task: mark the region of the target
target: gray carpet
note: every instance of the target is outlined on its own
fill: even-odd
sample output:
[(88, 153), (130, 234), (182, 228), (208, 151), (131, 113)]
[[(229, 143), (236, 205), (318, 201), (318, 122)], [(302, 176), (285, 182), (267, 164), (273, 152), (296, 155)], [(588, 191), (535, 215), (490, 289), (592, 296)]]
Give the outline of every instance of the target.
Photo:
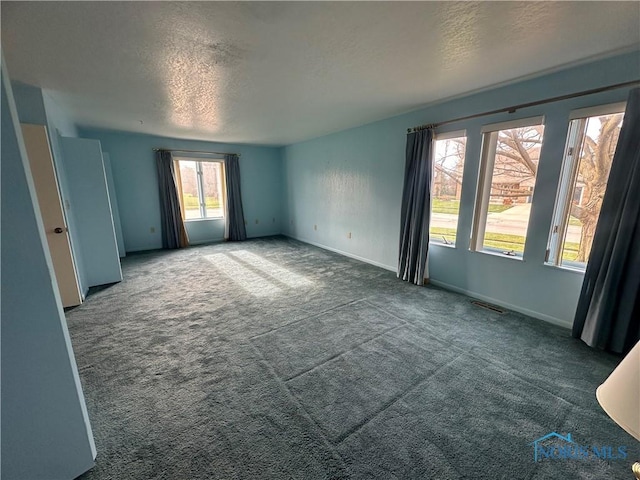
[[(599, 479), (630, 478), (631, 458), (640, 458), (638, 443), (613, 423), (598, 406), (593, 393), (620, 359), (589, 349), (563, 329), (514, 313), (498, 314), (472, 305), (467, 297), (432, 287), (417, 287), (397, 280), (393, 273), (292, 240), (276, 237), (238, 243), (205, 246), (176, 251), (132, 255), (123, 260), (124, 281), (91, 295), (83, 305), (66, 313), (98, 450), (97, 465), (82, 479), (461, 479)], [(630, 460), (548, 460), (534, 463), (532, 441), (551, 431), (571, 435), (581, 445), (628, 445)]]

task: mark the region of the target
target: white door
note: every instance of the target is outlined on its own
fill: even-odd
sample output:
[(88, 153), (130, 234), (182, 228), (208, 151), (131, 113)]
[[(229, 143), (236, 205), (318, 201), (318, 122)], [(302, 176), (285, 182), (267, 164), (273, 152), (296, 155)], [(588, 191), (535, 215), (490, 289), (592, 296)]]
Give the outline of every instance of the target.
[(62, 302), (64, 307), (76, 306), (82, 303), (71, 247), (60, 195), (46, 128), (44, 125), (21, 124), (24, 140), (33, 178), (51, 257)]

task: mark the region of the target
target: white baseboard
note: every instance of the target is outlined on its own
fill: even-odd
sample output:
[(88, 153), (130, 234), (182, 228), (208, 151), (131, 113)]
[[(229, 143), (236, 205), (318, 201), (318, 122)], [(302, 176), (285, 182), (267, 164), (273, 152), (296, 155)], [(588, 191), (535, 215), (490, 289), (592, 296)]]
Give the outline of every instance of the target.
[[(202, 240), (203, 241), (190, 242), (189, 246), (196, 246), (210, 244), (221, 243), (226, 241), (223, 237), (219, 237), (221, 238)], [(255, 239), (265, 237), (280, 235), (280, 232), (274, 233), (263, 233), (256, 235), (247, 236), (247, 239)]]
[(487, 296), (479, 294), (475, 292), (460, 288), (453, 285), (438, 281), (431, 278), (429, 281), (433, 285), (462, 294), (474, 298), (506, 308), (526, 315), (565, 328), (570, 329), (572, 328), (572, 324), (561, 319), (535, 311), (515, 305)]
[[(463, 294), (469, 297), (485, 301), (508, 309), (564, 328), (571, 329), (572, 325), (570, 322), (532, 310), (515, 305), (487, 296), (430, 278), (429, 283), (436, 286), (459, 293)], [(355, 259), (396, 273), (396, 268), (386, 265), (346, 252), (300, 237), (295, 236), (288, 233), (283, 233), (284, 236), (328, 250), (350, 258)]]
[(389, 266), (366, 258), (337, 249), (306, 239), (292, 235), (288, 233), (283, 233), (284, 236), (306, 243), (316, 246), (320, 248), (334, 252), (344, 256), (358, 260), (395, 273), (397, 271), (396, 267)]
[(189, 242), (189, 246), (198, 246), (210, 244), (220, 243), (224, 241), (224, 238), (220, 238), (216, 239), (210, 239), (199, 241), (194, 242), (192, 241)]
[(247, 235), (247, 239), (252, 239), (265, 237), (281, 235), (281, 232), (279, 231), (275, 231), (271, 233), (269, 232), (264, 232), (259, 234), (253, 235)]

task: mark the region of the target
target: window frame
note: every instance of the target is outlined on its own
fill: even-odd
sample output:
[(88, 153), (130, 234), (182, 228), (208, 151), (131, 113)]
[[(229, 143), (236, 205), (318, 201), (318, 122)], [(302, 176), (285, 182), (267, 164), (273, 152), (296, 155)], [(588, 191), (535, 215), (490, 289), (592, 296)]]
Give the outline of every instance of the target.
[(626, 107), (626, 102), (617, 102), (572, 110), (569, 115), (567, 133), (553, 211), (552, 221), (550, 227), (545, 255), (544, 264), (548, 266), (581, 272), (585, 271), (586, 263), (568, 261), (563, 262), (562, 257), (566, 240), (566, 232), (568, 228), (572, 202), (580, 164), (580, 151), (585, 134), (588, 119), (592, 117), (625, 113)]
[[(211, 158), (203, 156), (190, 156), (180, 155), (173, 158), (176, 175), (176, 181), (180, 205), (184, 222), (192, 222), (218, 220), (225, 220), (226, 191), (225, 176), (225, 162), (223, 158)], [(221, 208), (222, 212), (220, 216), (212, 217), (206, 217), (206, 199), (204, 183), (203, 163), (216, 163), (220, 164), (220, 173), (219, 186), (221, 190), (220, 197)], [(196, 184), (197, 188), (200, 217), (196, 218), (186, 218), (186, 212), (184, 202), (184, 195), (182, 187), (182, 176), (180, 170), (180, 161), (196, 163)]]
[[(506, 253), (496, 248), (484, 247), (484, 242), (493, 176), (497, 150), (499, 131), (540, 125), (545, 127), (545, 115), (539, 115), (484, 125), (481, 129), (482, 139), (481, 155), (478, 174), (478, 178), (469, 248), (471, 252), (483, 253), (516, 260), (524, 261), (527, 240), (529, 232), (529, 226), (527, 223), (527, 233), (522, 253), (516, 252), (512, 255)], [(536, 191), (535, 184), (532, 194)], [(545, 137), (543, 132), (542, 144)], [(534, 182), (537, 183), (537, 174)]]
[[(435, 166), (436, 144), (437, 141), (447, 140), (464, 137), (465, 141), (465, 149), (463, 161), (463, 181), (464, 179), (464, 171), (466, 164), (466, 158), (467, 152), (466, 143), (468, 138), (466, 129), (457, 130), (435, 133), (432, 140), (432, 150), (431, 154), (432, 166), (432, 179), (430, 187), (430, 215), (433, 215), (433, 195), (435, 179)], [(456, 224), (456, 233), (454, 241), (452, 243), (448, 243), (432, 240), (430, 232), (428, 232), (428, 241), (430, 245), (436, 245), (451, 248), (456, 248), (458, 241), (458, 237), (459, 225)], [(460, 216), (460, 204), (457, 216), (458, 216), (457, 223), (459, 224)], [(464, 187), (461, 184), (461, 189)]]

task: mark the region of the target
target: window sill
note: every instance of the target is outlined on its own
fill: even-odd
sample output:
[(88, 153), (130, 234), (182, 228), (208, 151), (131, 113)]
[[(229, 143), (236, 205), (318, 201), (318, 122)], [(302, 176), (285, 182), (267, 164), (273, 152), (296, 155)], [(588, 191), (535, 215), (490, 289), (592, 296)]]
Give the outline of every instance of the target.
[(224, 217), (209, 217), (207, 218), (187, 219), (184, 220), (185, 223), (197, 222), (212, 221), (217, 221), (224, 220)]
[(483, 254), (506, 259), (519, 261), (524, 263), (524, 259), (521, 254), (511, 255), (507, 255), (499, 251), (483, 250), (470, 250), (470, 252), (475, 253)]
[(430, 240), (429, 245), (429, 247), (435, 246), (448, 248), (452, 249), (456, 249), (456, 245), (455, 243), (447, 244), (440, 242), (431, 242)]
[(549, 263), (544, 263), (544, 266), (547, 267), (557, 270), (574, 273), (582, 275), (586, 274), (585, 273), (586, 268), (582, 268), (560, 265), (556, 265)]

